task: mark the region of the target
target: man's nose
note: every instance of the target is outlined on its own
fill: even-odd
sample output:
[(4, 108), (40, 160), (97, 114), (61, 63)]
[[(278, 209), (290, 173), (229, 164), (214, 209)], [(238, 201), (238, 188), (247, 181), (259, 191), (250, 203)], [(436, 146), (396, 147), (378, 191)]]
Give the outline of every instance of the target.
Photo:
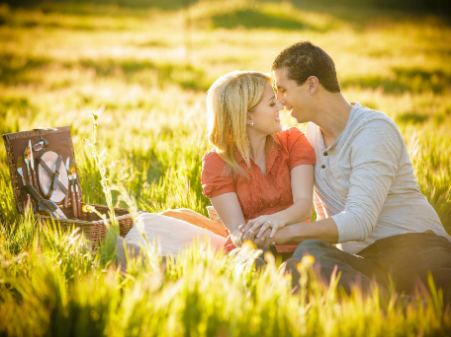
[(279, 102), (283, 105), (285, 105), (285, 102), (283, 96), (279, 91), (277, 94), (277, 97), (276, 97)]

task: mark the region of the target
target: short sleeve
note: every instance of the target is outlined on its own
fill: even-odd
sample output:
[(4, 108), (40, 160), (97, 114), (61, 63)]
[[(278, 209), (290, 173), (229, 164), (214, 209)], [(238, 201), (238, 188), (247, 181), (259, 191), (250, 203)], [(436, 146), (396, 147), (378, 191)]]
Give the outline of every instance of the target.
[(231, 192), (235, 192), (233, 181), (232, 177), (228, 174), (225, 173), (225, 162), (220, 158), (216, 152), (208, 152), (203, 158), (202, 163), (202, 167), (201, 180), (203, 189), (203, 193), (206, 197), (211, 198), (223, 194)]
[(292, 127), (287, 130), (287, 147), (289, 155), (289, 162), (290, 170), (297, 166), (302, 165), (315, 165), (316, 161), (316, 157), (315, 152), (313, 148), (309, 142), (304, 134), (296, 127)]

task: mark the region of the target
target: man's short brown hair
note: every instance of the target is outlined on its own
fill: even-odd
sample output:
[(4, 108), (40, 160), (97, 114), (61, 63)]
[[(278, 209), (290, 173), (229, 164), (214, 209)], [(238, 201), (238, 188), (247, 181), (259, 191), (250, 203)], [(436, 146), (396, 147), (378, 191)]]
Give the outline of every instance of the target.
[(319, 47), (314, 45), (308, 41), (301, 41), (284, 49), (272, 62), (271, 70), (273, 71), (277, 69), (287, 68), (289, 78), (296, 81), (298, 85), (303, 85), (307, 79), (311, 76), (317, 77), (321, 85), (328, 91), (333, 93), (340, 92), (340, 89), (337, 78), (334, 63), (330, 56), (323, 50)]

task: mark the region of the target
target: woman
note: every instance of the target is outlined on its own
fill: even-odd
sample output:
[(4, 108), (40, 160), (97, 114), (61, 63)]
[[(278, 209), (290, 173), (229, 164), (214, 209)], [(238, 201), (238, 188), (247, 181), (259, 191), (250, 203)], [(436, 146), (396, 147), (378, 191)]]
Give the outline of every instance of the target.
[[(303, 133), (295, 127), (282, 131), (279, 112), (283, 107), (276, 99), (270, 77), (260, 72), (248, 71), (234, 71), (219, 78), (209, 89), (207, 99), (209, 141), (215, 148), (203, 157), (202, 183), (204, 196), (209, 197), (220, 218), (230, 233), (225, 245), (225, 252), (240, 246), (246, 240), (250, 240), (262, 247), (267, 247), (272, 244), (275, 233), (280, 228), (304, 221), (311, 216), (315, 154)], [(297, 245), (275, 245), (276, 253), (282, 253), (285, 260), (295, 249)], [(245, 227), (251, 230), (239, 231)]]
[[(268, 247), (273, 242), (275, 231), (285, 226), (304, 221), (310, 217), (312, 203), (314, 151), (303, 134), (295, 127), (281, 132), (279, 111), (284, 107), (276, 100), (270, 77), (262, 73), (234, 71), (219, 78), (211, 87), (207, 97), (209, 137), (214, 149), (203, 157), (202, 181), (204, 194), (209, 197), (221, 220), (228, 230), (228, 234), (224, 233), (224, 226), (188, 209), (169, 210), (158, 214), (144, 214), (135, 219), (135, 224), (126, 237), (118, 242), (118, 251), (122, 252), (121, 261), (125, 259), (125, 245), (136, 253), (140, 247), (158, 240), (162, 256), (174, 255), (197, 239), (206, 237), (212, 247), (219, 250), (224, 246), (227, 252), (240, 245), (246, 240), (251, 240), (261, 247)], [(280, 254), (283, 260), (290, 257), (298, 244), (274, 246), (273, 253)]]

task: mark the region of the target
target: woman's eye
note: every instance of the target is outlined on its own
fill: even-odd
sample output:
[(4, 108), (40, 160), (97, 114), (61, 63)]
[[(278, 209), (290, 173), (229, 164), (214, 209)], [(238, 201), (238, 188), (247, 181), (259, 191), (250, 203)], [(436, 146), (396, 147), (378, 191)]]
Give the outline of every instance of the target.
[(270, 107), (274, 107), (275, 106), (275, 102), (271, 102), (273, 103), (270, 103)]

